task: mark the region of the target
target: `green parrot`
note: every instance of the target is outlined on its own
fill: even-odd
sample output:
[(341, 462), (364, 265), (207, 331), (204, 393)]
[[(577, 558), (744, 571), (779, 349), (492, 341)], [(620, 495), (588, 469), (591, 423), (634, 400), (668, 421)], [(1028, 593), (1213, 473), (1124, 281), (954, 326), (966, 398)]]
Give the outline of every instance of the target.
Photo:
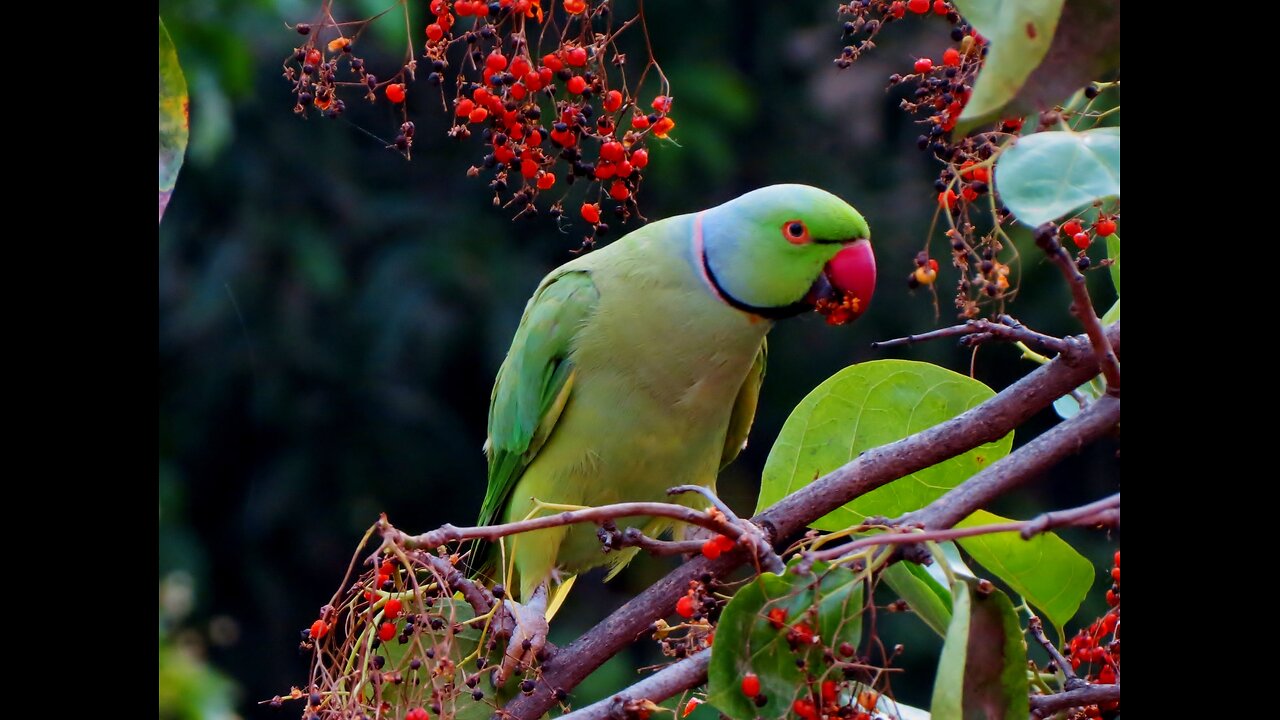
[[(764, 187), (708, 210), (653, 222), (602, 248), (568, 262), (545, 276), (529, 301), (492, 391), (487, 440), (488, 484), (479, 524), (519, 521), (537, 512), (537, 502), (590, 507), (619, 502), (668, 500), (665, 489), (682, 483), (714, 488), (718, 473), (741, 452), (752, 424), (767, 358), (766, 335), (776, 321), (813, 309), (817, 300), (852, 296), (852, 318), (865, 311), (875, 285), (875, 265), (866, 221), (854, 208), (833, 194), (803, 184)], [(496, 546), (489, 548), (487, 571), (507, 579), (520, 613), (501, 676), (545, 640), (545, 613), (550, 583), (608, 563), (616, 574), (636, 550), (604, 554), (594, 526), (576, 525), (540, 530), (507, 538), (500, 558)], [(617, 523), (638, 526), (652, 537), (671, 526), (667, 520), (639, 518)], [(706, 501), (695, 496), (683, 496), (690, 505)]]

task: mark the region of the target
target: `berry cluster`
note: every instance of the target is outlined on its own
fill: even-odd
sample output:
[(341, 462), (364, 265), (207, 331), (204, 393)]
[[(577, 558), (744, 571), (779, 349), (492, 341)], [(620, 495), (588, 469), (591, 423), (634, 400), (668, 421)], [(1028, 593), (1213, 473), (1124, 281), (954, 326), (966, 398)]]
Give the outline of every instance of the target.
[[(1114, 565), (1110, 572), (1113, 584), (1106, 594), (1107, 603), (1111, 609), (1087, 628), (1081, 630), (1070, 642), (1070, 650), (1068, 657), (1074, 670), (1087, 681), (1102, 684), (1114, 684), (1119, 682), (1120, 674), (1120, 551), (1116, 550), (1114, 557)], [(1079, 716), (1080, 720), (1100, 720), (1119, 716), (1119, 702), (1112, 702), (1107, 704), (1088, 706)]]
[(714, 638), (714, 625), (727, 601), (717, 597), (712, 590), (714, 584), (710, 575), (705, 575), (699, 580), (690, 582), (688, 591), (676, 602), (675, 611), (683, 620), (676, 625), (669, 625), (663, 620), (658, 620), (649, 627), (652, 637), (657, 640), (664, 655), (678, 659), (686, 657), (712, 645)]
[(951, 2), (947, 0), (854, 0), (838, 5), (837, 12), (842, 21), (843, 36), (847, 43), (833, 62), (841, 69), (848, 68), (867, 51), (875, 47), (875, 38), (884, 27), (907, 16), (933, 14), (942, 16), (953, 24), (959, 22), (959, 16)]
[[(500, 644), (495, 637), (481, 638), (479, 628), (465, 622), (474, 615), (471, 607), (454, 598), (454, 591), (436, 569), (441, 559), (452, 565), (459, 561), (457, 554), (428, 558), (425, 552), (397, 549), (340, 594), (340, 603), (323, 607), (318, 617), (302, 634), (302, 649), (314, 653), (310, 692), (294, 691), (288, 699), (306, 699), (305, 717), (375, 717), (417, 720), (456, 716), (459, 704), (486, 701), (486, 694), (479, 684), (491, 657)], [(525, 675), (519, 689), (528, 694), (535, 690), (538, 677), (536, 668), (521, 668)], [(494, 586), (491, 595), (499, 600), (506, 594), (502, 586)], [(476, 658), (475, 664), (463, 667), (463, 656)], [(285, 698), (276, 697), (271, 703), (278, 706)]]
[[(636, 23), (638, 16), (614, 27), (613, 0), (565, 0), (544, 10), (541, 0), (431, 0), (429, 8), (433, 21), (426, 25), (421, 55), (411, 48), (406, 62), (393, 76), (382, 80), (369, 73), (363, 59), (352, 54), (355, 38), (370, 21), (295, 26), (307, 39), (285, 63), (285, 77), (293, 83), (296, 113), (305, 114), (313, 106), (333, 118), (344, 110), (338, 91), (358, 90), (370, 103), (378, 100), (378, 92), (399, 109), (404, 119), (391, 146), (409, 157), (414, 141), (414, 125), (408, 118), (407, 102), (421, 62), (431, 67), (425, 79), (454, 118), (448, 134), (459, 139), (479, 135), (484, 147), (482, 162), (468, 171), (469, 176), (487, 175), (496, 204), (514, 209), (516, 217), (538, 214), (537, 200), (547, 193), (560, 192), (549, 204), (549, 213), (557, 219), (565, 216), (566, 187), (579, 181), (590, 186), (578, 213), (590, 226), (583, 243), (587, 247), (611, 229), (602, 219), (602, 203), (610, 205), (621, 222), (638, 215), (636, 200), (649, 159), (650, 138), (666, 139), (675, 127), (668, 82), (651, 56), (638, 82), (630, 90), (623, 72), (628, 60), (615, 43), (619, 34)], [(636, 96), (650, 68), (656, 71), (660, 92), (644, 105)], [(323, 31), (339, 35), (322, 49), (317, 36)], [(351, 80), (337, 79), (341, 71)]]

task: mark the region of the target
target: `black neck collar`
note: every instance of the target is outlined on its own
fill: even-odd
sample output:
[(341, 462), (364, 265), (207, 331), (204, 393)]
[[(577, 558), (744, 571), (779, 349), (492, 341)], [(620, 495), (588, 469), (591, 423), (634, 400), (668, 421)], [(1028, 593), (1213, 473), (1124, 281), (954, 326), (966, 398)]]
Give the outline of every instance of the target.
[[(720, 283), (710, 265), (705, 243), (698, 243), (700, 250), (700, 261), (702, 269), (714, 290), (721, 300), (738, 310), (773, 320), (785, 319), (812, 310), (813, 306), (803, 300), (784, 306), (762, 307), (742, 302), (729, 293)], [(701, 226), (696, 230), (701, 233)], [(699, 227), (701, 218), (699, 217)]]

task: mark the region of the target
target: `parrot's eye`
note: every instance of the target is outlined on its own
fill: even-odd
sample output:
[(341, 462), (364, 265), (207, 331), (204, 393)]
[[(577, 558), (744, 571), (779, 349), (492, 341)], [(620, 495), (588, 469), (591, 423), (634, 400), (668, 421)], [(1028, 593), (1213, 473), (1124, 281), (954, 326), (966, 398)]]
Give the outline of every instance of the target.
[(789, 242), (795, 244), (805, 244), (810, 242), (809, 232), (804, 222), (800, 220), (791, 220), (783, 224), (782, 230), (784, 235)]

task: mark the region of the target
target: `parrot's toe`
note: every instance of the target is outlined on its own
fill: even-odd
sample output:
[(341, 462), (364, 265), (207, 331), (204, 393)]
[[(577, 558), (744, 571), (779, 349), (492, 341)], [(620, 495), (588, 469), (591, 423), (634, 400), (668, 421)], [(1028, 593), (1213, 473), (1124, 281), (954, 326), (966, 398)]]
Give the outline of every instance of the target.
[(501, 662), (494, 670), (491, 676), (491, 681), (494, 687), (502, 687), (514, 673), (529, 667), (546, 644), (549, 630), (549, 624), (546, 618), (547, 600), (546, 584), (539, 586), (526, 604), (520, 604), (508, 599), (504, 601), (506, 613), (514, 624), (508, 643)]

